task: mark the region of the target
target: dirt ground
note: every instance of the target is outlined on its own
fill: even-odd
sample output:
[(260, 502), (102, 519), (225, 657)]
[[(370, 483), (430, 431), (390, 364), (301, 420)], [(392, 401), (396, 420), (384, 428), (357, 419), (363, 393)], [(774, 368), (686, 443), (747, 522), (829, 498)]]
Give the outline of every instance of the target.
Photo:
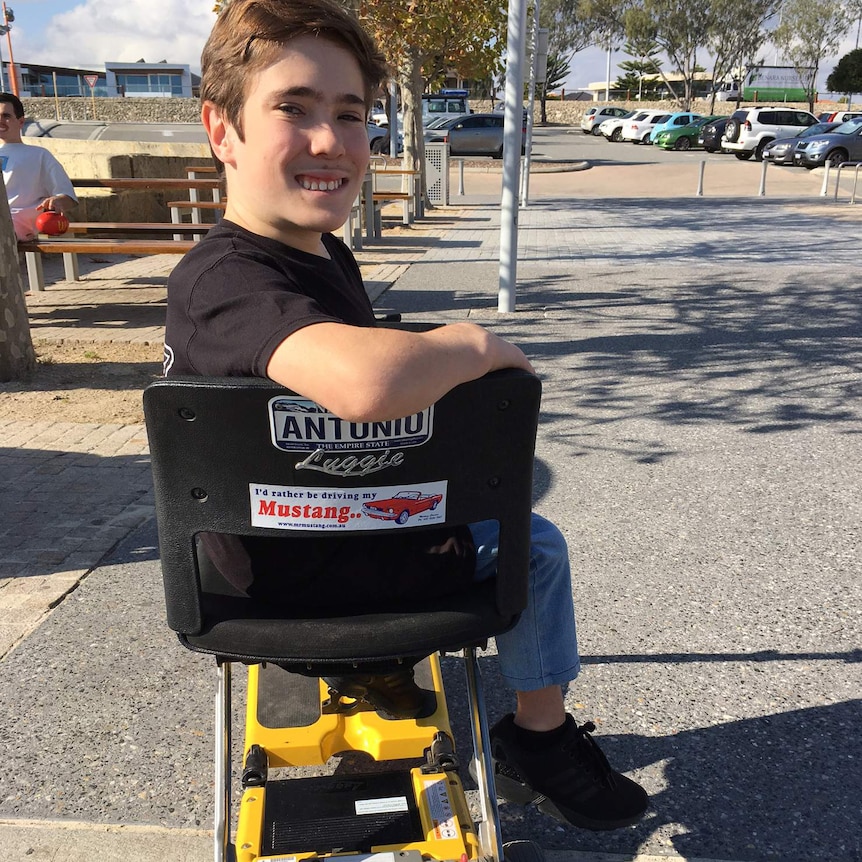
[(0, 383), (0, 419), (86, 423), (105, 423), (128, 424), (143, 422), (141, 399), (143, 389), (161, 373), (162, 346), (111, 342), (89, 343), (68, 341), (60, 342), (34, 342), (38, 361), (37, 369), (29, 380)]

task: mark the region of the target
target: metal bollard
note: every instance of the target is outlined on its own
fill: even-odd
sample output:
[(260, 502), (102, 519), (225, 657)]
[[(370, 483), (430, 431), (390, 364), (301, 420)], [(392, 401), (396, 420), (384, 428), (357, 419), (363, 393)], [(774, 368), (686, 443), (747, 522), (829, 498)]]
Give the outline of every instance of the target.
[(823, 181), (820, 193), (820, 197), (826, 197), (828, 193), (828, 188), (830, 169), (830, 163), (827, 161), (825, 164)]
[(758, 192), (758, 196), (764, 197), (766, 193), (766, 175), (769, 162), (764, 159), (761, 164), (761, 175), (759, 188)]
[(458, 195), (462, 196), (465, 194), (464, 185), (464, 159), (459, 159), (459, 174)]
[(699, 176), (696, 194), (696, 196), (703, 196), (704, 174), (705, 173), (706, 161), (702, 160), (699, 167)]

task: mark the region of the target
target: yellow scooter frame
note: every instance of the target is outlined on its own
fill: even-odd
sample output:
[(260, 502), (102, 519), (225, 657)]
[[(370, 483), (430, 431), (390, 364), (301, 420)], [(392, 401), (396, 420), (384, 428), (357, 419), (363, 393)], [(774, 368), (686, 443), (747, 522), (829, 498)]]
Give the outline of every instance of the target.
[[(438, 656), (434, 654), (417, 666), (417, 683), (433, 692), (437, 708), (428, 718), (394, 719), (379, 714), (365, 702), (334, 696), (322, 680), (293, 674), (274, 665), (249, 665), (244, 751), (243, 785), (235, 841), (230, 842), (230, 703), (231, 663), (219, 664), (219, 688), (216, 700), (216, 825), (214, 855), (216, 862), (295, 862), (302, 860), (337, 858), (346, 862), (395, 862), (504, 860), (496, 800), (489, 778), (491, 768), (485, 720), (475, 648), (463, 650), (474, 735), (474, 771), (478, 778), (482, 817), (478, 827), (473, 823), (458, 769)], [(272, 777), (271, 770), (324, 765), (333, 755), (361, 751), (375, 761), (403, 761), (404, 769), (387, 772), (353, 773), (309, 778)], [(531, 853), (522, 862), (541, 860), (539, 849), (528, 842), (514, 842), (504, 854), (512, 862), (510, 848), (527, 844)]]

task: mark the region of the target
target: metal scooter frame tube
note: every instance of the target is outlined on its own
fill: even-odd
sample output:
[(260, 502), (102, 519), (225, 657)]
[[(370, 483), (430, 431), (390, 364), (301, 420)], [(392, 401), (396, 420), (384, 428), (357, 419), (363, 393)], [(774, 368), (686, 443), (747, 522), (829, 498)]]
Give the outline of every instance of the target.
[(475, 647), (464, 648), (463, 654), (465, 662), (466, 682), (474, 751), (474, 761), (482, 818), (479, 828), (480, 845), (486, 862), (504, 862), (503, 844), (495, 786), (493, 780), (493, 769), (487, 715), (481, 678), (481, 673), (477, 660)]
[(214, 851), (214, 862), (227, 862), (230, 840), (231, 758), (231, 662), (221, 660), (218, 664), (218, 682), (215, 700), (215, 778)]

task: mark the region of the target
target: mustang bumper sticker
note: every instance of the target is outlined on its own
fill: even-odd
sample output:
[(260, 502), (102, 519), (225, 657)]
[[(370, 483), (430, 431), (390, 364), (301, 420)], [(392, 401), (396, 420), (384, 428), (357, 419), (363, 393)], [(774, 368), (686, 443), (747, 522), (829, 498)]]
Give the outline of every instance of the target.
[(251, 519), (252, 526), (290, 530), (371, 530), (443, 523), (446, 518), (447, 480), (408, 486), (393, 486), (358, 488), (295, 487), (254, 483), (249, 484)]

